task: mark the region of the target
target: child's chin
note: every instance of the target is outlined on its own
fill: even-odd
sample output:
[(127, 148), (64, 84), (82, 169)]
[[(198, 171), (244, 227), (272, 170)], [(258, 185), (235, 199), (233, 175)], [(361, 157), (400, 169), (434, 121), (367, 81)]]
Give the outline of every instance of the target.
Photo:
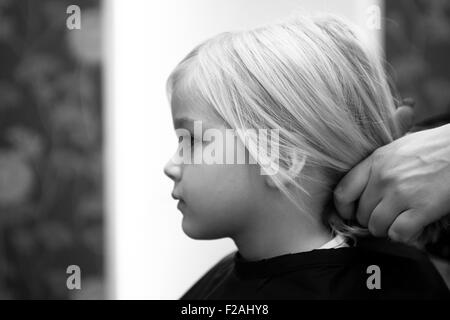
[(199, 225), (194, 223), (188, 219), (185, 218), (187, 217), (183, 217), (182, 226), (183, 232), (189, 237), (196, 240), (213, 240), (222, 238), (226, 237), (225, 235), (221, 235), (216, 232), (211, 232), (211, 231), (210, 227), (209, 230), (204, 226)]

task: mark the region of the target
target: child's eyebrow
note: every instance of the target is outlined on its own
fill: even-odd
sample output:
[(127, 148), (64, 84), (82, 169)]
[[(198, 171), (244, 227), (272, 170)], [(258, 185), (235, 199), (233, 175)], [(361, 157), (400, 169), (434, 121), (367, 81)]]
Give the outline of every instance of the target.
[(174, 121), (174, 127), (175, 129), (180, 128), (189, 128), (193, 127), (194, 121), (196, 121), (197, 120), (190, 118), (186, 117), (182, 117), (180, 118), (176, 118)]
[(180, 128), (184, 128), (193, 130), (195, 121), (201, 121), (203, 129), (204, 128), (212, 128), (212, 126), (207, 122), (203, 120), (188, 118), (190, 117), (183, 117), (179, 118), (176, 118), (174, 121), (174, 127), (175, 129)]

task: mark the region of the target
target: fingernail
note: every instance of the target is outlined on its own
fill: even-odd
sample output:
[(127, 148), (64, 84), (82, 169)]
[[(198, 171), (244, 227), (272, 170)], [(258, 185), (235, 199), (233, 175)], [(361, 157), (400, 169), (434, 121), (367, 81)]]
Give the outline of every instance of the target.
[(410, 97), (405, 97), (407, 98), (402, 99), (402, 105), (407, 105), (411, 107), (414, 107), (416, 102), (415, 101), (414, 99)]

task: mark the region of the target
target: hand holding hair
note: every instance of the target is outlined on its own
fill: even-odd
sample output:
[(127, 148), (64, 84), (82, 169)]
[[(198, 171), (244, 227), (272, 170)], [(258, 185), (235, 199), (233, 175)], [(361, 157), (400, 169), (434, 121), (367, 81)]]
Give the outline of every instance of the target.
[[(388, 236), (395, 241), (410, 242), (416, 239), (425, 227), (450, 213), (450, 124), (433, 129), (421, 131), (404, 136), (389, 144), (378, 149), (356, 166), (340, 181), (335, 190), (334, 197), (336, 208), (344, 219), (356, 219), (363, 226), (367, 227), (372, 234), (379, 237)], [(406, 132), (412, 122), (413, 110), (409, 107), (403, 106), (397, 109), (395, 116), (396, 121), (402, 132)]]

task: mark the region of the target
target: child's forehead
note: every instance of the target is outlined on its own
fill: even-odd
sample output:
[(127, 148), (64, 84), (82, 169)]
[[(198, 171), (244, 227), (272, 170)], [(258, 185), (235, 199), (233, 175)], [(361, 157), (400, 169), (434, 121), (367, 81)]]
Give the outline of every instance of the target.
[(171, 103), (172, 115), (174, 122), (178, 119), (185, 118), (204, 121), (212, 125), (217, 126), (224, 126), (225, 122), (218, 114), (215, 110), (213, 106), (209, 105), (205, 100), (192, 93), (190, 93), (186, 90), (182, 88), (176, 88), (173, 93), (172, 99)]

